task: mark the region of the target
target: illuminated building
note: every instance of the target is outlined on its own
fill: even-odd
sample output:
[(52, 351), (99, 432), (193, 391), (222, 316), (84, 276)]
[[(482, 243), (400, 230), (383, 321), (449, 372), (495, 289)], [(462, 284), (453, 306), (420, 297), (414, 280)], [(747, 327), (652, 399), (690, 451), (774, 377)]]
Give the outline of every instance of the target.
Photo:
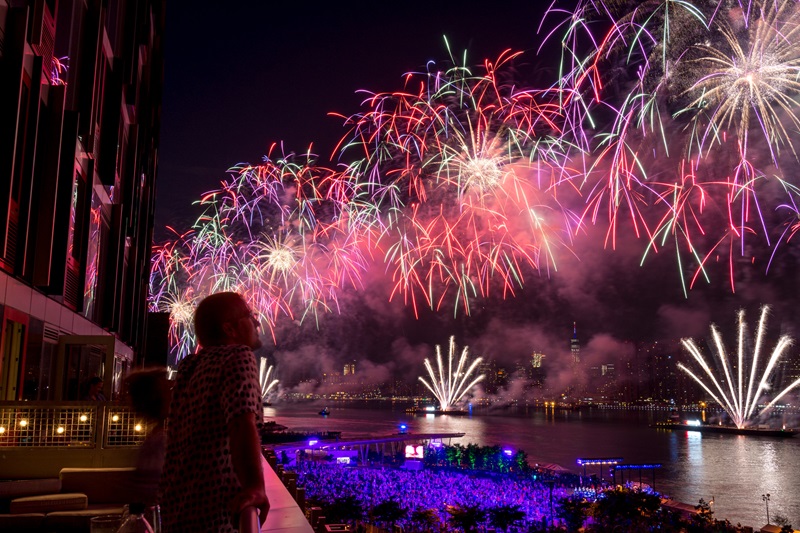
[(570, 342), (571, 363), (576, 366), (580, 364), (580, 342), (577, 335), (577, 326), (575, 322), (573, 325), (573, 335)]
[(540, 352), (534, 352), (531, 357), (530, 379), (533, 387), (538, 388), (543, 388), (545, 383), (546, 374), (543, 365), (543, 359), (547, 356)]
[(0, 0), (0, 313), (2, 317), (0, 400), (78, 400), (82, 394), (81, 387), (91, 376), (103, 377), (105, 397), (115, 397), (123, 374), (142, 357), (147, 327), (146, 299), (151, 247), (161, 105), (163, 3), (155, 0), (106, 1), (30, 0)]

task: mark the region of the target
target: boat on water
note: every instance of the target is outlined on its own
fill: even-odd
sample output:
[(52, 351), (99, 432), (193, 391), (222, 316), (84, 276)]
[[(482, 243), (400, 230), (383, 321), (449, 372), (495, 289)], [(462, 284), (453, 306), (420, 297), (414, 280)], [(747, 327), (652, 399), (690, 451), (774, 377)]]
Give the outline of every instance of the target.
[(330, 411), (328, 407), (327, 406), (323, 408), (323, 409), (319, 411), (319, 415), (324, 416), (328, 416), (330, 413)]
[(738, 428), (734, 426), (711, 424), (704, 424), (698, 421), (679, 421), (672, 420), (664, 422), (658, 422), (650, 426), (652, 427), (662, 429), (694, 431), (709, 433), (723, 433), (741, 435), (761, 436), (785, 438), (794, 436), (797, 432), (797, 429), (785, 428), (755, 427)]
[(471, 412), (467, 410), (451, 409), (443, 410), (433, 406), (428, 406), (426, 407), (413, 407), (405, 410), (407, 413), (422, 416), (437, 416), (441, 415), (460, 416), (467, 416), (471, 414)]

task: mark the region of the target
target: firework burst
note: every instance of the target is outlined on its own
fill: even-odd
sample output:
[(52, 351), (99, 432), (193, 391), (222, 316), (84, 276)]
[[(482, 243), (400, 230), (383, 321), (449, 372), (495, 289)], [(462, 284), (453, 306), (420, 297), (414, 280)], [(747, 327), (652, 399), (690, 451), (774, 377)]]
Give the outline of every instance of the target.
[(485, 375), (479, 375), (473, 379), (472, 374), (483, 359), (479, 357), (467, 366), (468, 358), (468, 347), (464, 347), (454, 369), (456, 354), (456, 346), (453, 336), (449, 340), (449, 351), (447, 367), (444, 366), (440, 346), (436, 346), (437, 369), (435, 370), (427, 358), (424, 363), (425, 367), (428, 372), (430, 382), (419, 376), (420, 381), (432, 392), (439, 402), (441, 411), (447, 411), (457, 404), (473, 386), (484, 379)]
[[(719, 364), (722, 368), (716, 375), (692, 339), (682, 339), (683, 345), (704, 371), (699, 376), (682, 364), (677, 365), (700, 385), (727, 413), (737, 428), (744, 428), (750, 423), (760, 402), (766, 401), (761, 394), (772, 389), (770, 381), (774, 368), (792, 341), (788, 336), (781, 336), (765, 363), (761, 360), (769, 306), (763, 306), (752, 351), (748, 348), (747, 330), (744, 319), (744, 310), (738, 313), (738, 335), (736, 356), (733, 362), (729, 357), (718, 330), (712, 324), (711, 332)], [(770, 399), (761, 411), (762, 413), (773, 407), (777, 401), (800, 384), (800, 380), (796, 380)]]
[(750, 15), (738, 14), (738, 24), (746, 27), (738, 31), (728, 23), (719, 28), (723, 39), (719, 46), (699, 45), (695, 47), (701, 57), (688, 62), (687, 68), (698, 70), (698, 78), (686, 92), (691, 95), (696, 95), (689, 105), (700, 116), (707, 117), (708, 124), (697, 138), (702, 142), (720, 140), (720, 132), (731, 128), (737, 134), (743, 159), (747, 159), (749, 130), (755, 123), (762, 132), (775, 163), (781, 145), (788, 145), (794, 154), (791, 136), (782, 121), (787, 121), (796, 129), (800, 128), (800, 120), (795, 112), (798, 105), (797, 96), (800, 89), (800, 6), (796, 0), (784, 0), (780, 2), (769, 1), (753, 2), (749, 9)]
[(502, 67), (517, 55), (505, 54), (495, 62), (484, 63), (484, 76), (474, 75), (467, 67), (457, 65), (441, 72), (432, 65), (427, 73), (406, 75), (406, 92), (373, 94), (366, 102), (367, 111), (347, 119), (353, 128), (342, 154), (363, 154), (353, 167), (358, 177), (356, 198), (365, 199), (351, 216), (376, 233), (393, 283), (392, 296), (399, 294), (416, 309), (420, 304), (438, 310), (450, 299), (455, 315), (460, 308), (469, 313), (472, 298), (488, 296), (494, 285), (507, 296), (523, 286), (525, 275), (531, 271), (555, 269), (556, 250), (569, 244), (576, 219), (560, 202), (557, 189), (570, 178), (563, 164), (558, 110), (541, 91), (521, 91), (500, 82)]
[(791, 141), (800, 125), (798, 115), (800, 80), (800, 4), (795, 0), (754, 0), (735, 2), (668, 0), (582, 0), (572, 13), (552, 8), (551, 13), (564, 19), (562, 76), (558, 84), (572, 139), (583, 148), (589, 171), (582, 183), (587, 203), (581, 220), (609, 223), (606, 244), (615, 247), (617, 233), (627, 226), (649, 242), (648, 251), (673, 247), (686, 291), (697, 278), (710, 279), (709, 264), (721, 256), (728, 259), (727, 270), (734, 291), (737, 263), (758, 262), (750, 252), (756, 242), (759, 249), (770, 249), (783, 235), (775, 209), (789, 201), (788, 194), (781, 198), (775, 181), (784, 182), (781, 149), (787, 147), (797, 157)]
[(358, 285), (365, 263), (362, 248), (342, 219), (342, 191), (338, 189), (338, 173), (316, 166), (312, 154), (289, 156), (274, 160), (267, 157), (262, 165), (241, 165), (231, 169), (231, 179), (223, 183), (220, 189), (206, 194), (200, 204), (206, 209), (190, 231), (155, 249), (151, 271), (151, 307), (155, 310), (170, 311), (174, 339), (182, 339), (177, 346), (179, 358), (190, 352), (195, 343), (189, 322), (179, 310), (193, 310), (193, 302), (213, 292), (224, 291), (240, 292), (259, 316), (261, 324), (272, 332), (279, 317), (302, 320), (336, 307), (338, 290), (346, 283)]

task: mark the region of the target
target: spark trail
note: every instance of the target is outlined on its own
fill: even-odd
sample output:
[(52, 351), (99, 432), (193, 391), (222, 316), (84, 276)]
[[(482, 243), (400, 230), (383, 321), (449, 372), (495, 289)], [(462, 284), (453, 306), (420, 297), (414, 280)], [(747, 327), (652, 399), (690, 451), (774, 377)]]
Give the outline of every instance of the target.
[(682, 344), (703, 370), (699, 376), (683, 364), (677, 366), (692, 378), (723, 408), (737, 428), (744, 428), (751, 422), (754, 416), (770, 409), (786, 394), (800, 384), (800, 379), (796, 380), (768, 401), (760, 413), (756, 413), (759, 402), (763, 402), (762, 393), (771, 390), (770, 378), (776, 365), (792, 341), (788, 336), (781, 336), (764, 364), (762, 360), (762, 351), (769, 307), (763, 306), (758, 324), (754, 346), (750, 352), (747, 345), (747, 330), (742, 309), (738, 314), (738, 339), (735, 359), (731, 362), (719, 332), (715, 326), (711, 325), (711, 332), (719, 363), (723, 371), (715, 373), (692, 339), (682, 339)]
[(454, 337), (450, 337), (447, 368), (443, 363), (440, 345), (436, 345), (436, 351), (437, 368), (436, 371), (426, 357), (424, 364), (428, 372), (430, 381), (426, 381), (424, 377), (419, 377), (420, 381), (432, 392), (439, 402), (441, 411), (447, 411), (457, 404), (473, 386), (484, 379), (485, 375), (479, 375), (470, 381), (472, 373), (483, 359), (479, 357), (467, 366), (468, 358), (468, 347), (464, 347), (454, 369), (454, 361), (456, 357), (456, 347)]

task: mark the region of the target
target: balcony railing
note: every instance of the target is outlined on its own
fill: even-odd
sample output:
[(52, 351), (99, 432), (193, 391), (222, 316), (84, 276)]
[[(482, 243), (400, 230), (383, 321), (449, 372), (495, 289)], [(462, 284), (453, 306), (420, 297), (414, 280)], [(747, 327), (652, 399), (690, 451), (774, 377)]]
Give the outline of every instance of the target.
[(14, 402), (2, 401), (0, 405), (0, 448), (119, 448), (140, 446), (146, 437), (148, 429), (144, 420), (125, 405), (107, 402)]

